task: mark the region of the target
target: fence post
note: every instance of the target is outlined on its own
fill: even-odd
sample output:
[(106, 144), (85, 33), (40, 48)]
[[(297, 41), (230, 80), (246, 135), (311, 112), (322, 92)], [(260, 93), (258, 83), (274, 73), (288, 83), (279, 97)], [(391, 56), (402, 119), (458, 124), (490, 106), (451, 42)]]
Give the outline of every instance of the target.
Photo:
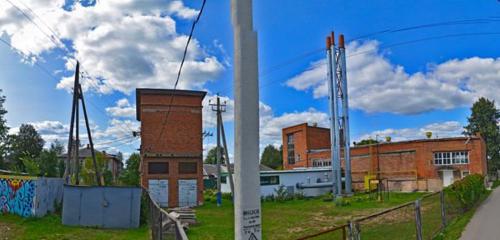
[(443, 229), (446, 225), (446, 217), (445, 202), (445, 198), (444, 191), (441, 191), (440, 194), (441, 211), (442, 225), (442, 227)]
[(349, 221), (348, 231), (349, 237), (350, 240), (360, 240), (360, 236), (359, 225), (357, 222), (353, 221)]
[(422, 240), (422, 230), (421, 213), (420, 209), (421, 210), (420, 206), (421, 204), (420, 199), (417, 199), (415, 202), (415, 211), (416, 229), (416, 239), (418, 240)]

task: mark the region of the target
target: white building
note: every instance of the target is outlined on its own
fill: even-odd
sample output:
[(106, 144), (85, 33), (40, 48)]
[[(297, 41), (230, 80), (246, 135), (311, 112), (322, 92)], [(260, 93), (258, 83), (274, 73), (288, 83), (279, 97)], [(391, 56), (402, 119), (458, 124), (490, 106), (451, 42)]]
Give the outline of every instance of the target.
[[(283, 170), (260, 171), (261, 196), (263, 197), (271, 195), (275, 195), (277, 190), (280, 186), (284, 186), (290, 194), (302, 193), (305, 196), (311, 197), (325, 194), (330, 191), (332, 188), (331, 180), (332, 174), (331, 168), (303, 168), (305, 169)], [(227, 173), (222, 176), (221, 183), (221, 191), (224, 193), (230, 193), (230, 186), (228, 181)]]

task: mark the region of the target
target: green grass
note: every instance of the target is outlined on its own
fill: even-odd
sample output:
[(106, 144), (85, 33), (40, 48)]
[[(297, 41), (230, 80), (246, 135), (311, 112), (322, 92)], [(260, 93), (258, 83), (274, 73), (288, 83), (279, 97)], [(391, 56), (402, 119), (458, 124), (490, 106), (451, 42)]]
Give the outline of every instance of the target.
[(498, 187), (499, 185), (500, 187), (500, 180), (495, 180), (497, 181), (494, 181), (492, 185), (492, 189), (494, 189)]
[(112, 230), (91, 228), (75, 227), (65, 226), (61, 224), (61, 218), (56, 215), (51, 215), (40, 218), (22, 218), (16, 215), (0, 214), (0, 239), (18, 239), (22, 240), (35, 239), (65, 239), (78, 240), (93, 239), (112, 240), (122, 240), (149, 239), (149, 232), (147, 227), (142, 227), (137, 229), (125, 230)]
[(476, 206), (463, 214), (459, 215), (454, 219), (449, 222), (443, 231), (434, 238), (434, 240), (453, 240), (458, 239), (461, 237), (462, 233), (469, 222), (472, 218), (477, 208), (480, 204), (481, 203), (490, 195), (491, 191), (486, 191), (488, 192), (484, 195), (482, 197)]
[[(262, 211), (263, 239), (293, 239), (303, 236), (319, 232), (332, 227), (344, 224), (351, 219), (367, 215), (384, 209), (415, 200), (423, 195), (423, 193), (391, 193), (390, 199), (382, 203), (377, 201), (368, 199), (366, 195), (356, 195), (348, 199), (351, 205), (338, 207), (332, 202), (326, 202), (321, 198), (299, 200), (295, 200), (284, 202), (262, 202)], [(234, 215), (232, 204), (226, 200), (221, 207), (217, 207), (215, 203), (208, 202), (203, 206), (196, 208), (196, 212), (198, 224), (190, 228), (187, 232), (189, 239), (195, 240), (198, 239), (234, 239), (233, 229)], [(317, 238), (318, 239), (334, 239), (341, 236), (341, 231)]]

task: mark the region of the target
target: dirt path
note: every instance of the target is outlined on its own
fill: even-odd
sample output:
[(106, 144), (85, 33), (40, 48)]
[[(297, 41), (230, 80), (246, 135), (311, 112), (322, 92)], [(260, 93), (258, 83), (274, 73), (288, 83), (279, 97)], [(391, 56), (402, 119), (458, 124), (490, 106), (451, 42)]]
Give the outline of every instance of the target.
[(478, 239), (485, 240), (495, 240), (500, 239), (500, 187), (497, 187), (491, 194), (479, 208), (478, 208), (473, 217), (466, 227), (462, 235), (461, 240), (474, 240)]
[(15, 232), (11, 225), (0, 221), (0, 240), (9, 240), (14, 239), (15, 233), (13, 232)]

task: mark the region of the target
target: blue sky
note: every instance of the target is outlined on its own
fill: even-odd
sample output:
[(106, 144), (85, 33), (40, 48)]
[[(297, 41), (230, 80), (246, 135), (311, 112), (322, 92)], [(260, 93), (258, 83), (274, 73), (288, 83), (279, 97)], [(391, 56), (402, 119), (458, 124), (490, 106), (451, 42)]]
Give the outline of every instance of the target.
[[(258, 33), (261, 113), (261, 145), (280, 144), (281, 128), (306, 121), (324, 126), (328, 124), (327, 100), (325, 96), (324, 43), (328, 32), (343, 33), (349, 41), (347, 50), (348, 79), (350, 88), (352, 140), (390, 136), (395, 140), (423, 138), (425, 131), (433, 131), (437, 137), (454, 136), (461, 133), (473, 101), (481, 96), (500, 101), (497, 92), (500, 87), (500, 2), (493, 0), (473, 1), (345, 1), (254, 0), (254, 25)], [(139, 140), (131, 137), (129, 132), (138, 128), (134, 113), (136, 87), (172, 88), (185, 39), (202, 1), (123, 1), (113, 0), (100, 2), (44, 1), (17, 0), (12, 2), (25, 11), (43, 30), (39, 29), (8, 2), (0, 1), (0, 36), (14, 47), (0, 44), (0, 88), (7, 97), (8, 123), (13, 133), (21, 123), (33, 123), (48, 142), (58, 139), (66, 141), (72, 99), (67, 90), (72, 81), (74, 59), (79, 59), (87, 77), (82, 80), (93, 130), (100, 148), (110, 151), (131, 152), (139, 146)], [(208, 1), (195, 33), (180, 83), (181, 88), (209, 91), (208, 99), (220, 92), (229, 105), (225, 118), (229, 141), (232, 146), (232, 36), (229, 1)], [(206, 109), (204, 116), (204, 130), (214, 132), (214, 114)], [(420, 26), (414, 29), (376, 34), (353, 41), (357, 37), (381, 31), (402, 29)], [(215, 138), (205, 139), (205, 150), (215, 145)], [(63, 42), (56, 45), (49, 37), (56, 34)], [(51, 77), (38, 67), (35, 62), (50, 72)]]

